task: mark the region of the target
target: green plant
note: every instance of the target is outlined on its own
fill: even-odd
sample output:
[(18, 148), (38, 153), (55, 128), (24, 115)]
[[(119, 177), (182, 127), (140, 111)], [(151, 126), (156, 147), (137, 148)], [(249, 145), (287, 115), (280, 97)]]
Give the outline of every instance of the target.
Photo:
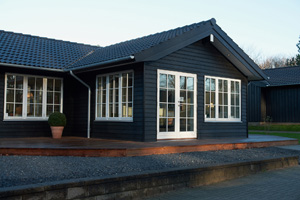
[(50, 115), (48, 119), (48, 122), (50, 126), (65, 126), (66, 124), (66, 117), (63, 113), (57, 112), (55, 112), (51, 114)]

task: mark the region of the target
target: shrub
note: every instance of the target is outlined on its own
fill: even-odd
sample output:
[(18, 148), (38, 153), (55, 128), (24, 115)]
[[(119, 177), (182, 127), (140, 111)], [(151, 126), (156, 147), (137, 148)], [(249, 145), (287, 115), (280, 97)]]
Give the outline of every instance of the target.
[(55, 112), (51, 114), (50, 115), (48, 119), (48, 122), (50, 126), (65, 126), (66, 124), (66, 118), (64, 114), (59, 112)]

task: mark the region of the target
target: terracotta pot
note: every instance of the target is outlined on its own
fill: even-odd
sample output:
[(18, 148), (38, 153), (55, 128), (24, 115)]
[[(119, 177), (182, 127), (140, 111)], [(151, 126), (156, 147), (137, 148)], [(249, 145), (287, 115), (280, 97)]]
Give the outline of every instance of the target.
[(60, 139), (62, 137), (62, 133), (64, 128), (64, 126), (51, 126), (52, 136), (54, 139)]

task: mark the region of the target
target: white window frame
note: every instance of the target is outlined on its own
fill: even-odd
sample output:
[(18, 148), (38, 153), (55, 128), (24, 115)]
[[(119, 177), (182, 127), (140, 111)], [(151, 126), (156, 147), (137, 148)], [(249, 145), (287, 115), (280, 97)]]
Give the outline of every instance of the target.
[[(134, 71), (132, 70), (128, 70), (126, 71), (114, 72), (105, 74), (97, 75), (96, 77), (95, 102), (95, 121), (103, 121), (122, 122), (133, 122), (134, 108)], [(124, 73), (132, 73), (132, 117), (122, 117), (122, 87), (122, 74)], [(118, 110), (119, 117), (109, 117), (109, 90), (108, 85), (109, 87), (109, 76), (111, 75), (119, 75), (119, 89), (118, 87), (119, 92), (118, 96), (119, 96), (118, 106), (119, 112)], [(106, 108), (106, 113), (105, 111), (106, 117), (97, 117), (98, 101), (98, 78), (100, 77), (106, 77), (106, 104), (105, 102)], [(125, 103), (128, 103), (128, 94), (126, 98), (127, 98)], [(115, 97), (116, 96), (112, 97), (115, 98)], [(127, 88), (128, 90), (128, 85)]]
[[(47, 79), (57, 79), (61, 80), (61, 87), (60, 108), (60, 112), (64, 111), (63, 110), (63, 78), (56, 77), (52, 77), (36, 75), (27, 74), (9, 73), (5, 73), (5, 79), (4, 100), (4, 112), (3, 110), (4, 115), (3, 120), (6, 121), (45, 121), (49, 119), (46, 115), (47, 103)], [(6, 102), (7, 84), (7, 77), (8, 75), (17, 76), (22, 76), (23, 78), (23, 99), (22, 106), (23, 104), (22, 111), (22, 116), (16, 117), (18, 116), (8, 116), (8, 113), (6, 113), (6, 108), (7, 100)], [(27, 103), (28, 83), (28, 77), (42, 78), (43, 80), (43, 88), (42, 113), (42, 117), (27, 117)]]
[[(241, 122), (241, 110), (242, 106), (241, 97), (241, 88), (242, 88), (240, 79), (235, 79), (223, 77), (209, 76), (204, 76), (204, 118), (205, 122)], [(205, 82), (206, 78), (211, 78), (216, 80), (215, 83), (215, 108), (216, 106), (215, 113), (215, 118), (207, 118), (205, 117), (206, 111), (206, 99)], [(219, 98), (218, 81), (219, 79), (228, 81), (228, 118), (219, 118), (219, 114), (218, 110), (219, 106)], [(231, 118), (231, 81), (234, 81), (239, 82), (239, 118)]]

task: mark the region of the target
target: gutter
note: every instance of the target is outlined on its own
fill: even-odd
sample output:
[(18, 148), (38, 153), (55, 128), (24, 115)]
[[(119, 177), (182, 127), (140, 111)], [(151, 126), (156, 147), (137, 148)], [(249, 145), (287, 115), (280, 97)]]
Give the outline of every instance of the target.
[(90, 113), (91, 97), (91, 89), (89, 85), (87, 84), (74, 74), (72, 70), (70, 72), (71, 77), (72, 76), (81, 83), (88, 88), (88, 113), (87, 128), (87, 138), (90, 138)]
[(64, 71), (76, 71), (82, 69), (88, 69), (92, 67), (101, 66), (114, 63), (123, 61), (132, 60), (136, 57), (133, 56), (131, 55), (129, 56), (123, 57), (115, 59), (102, 62), (88, 65), (85, 65), (80, 67), (76, 67), (75, 69), (70, 68), (68, 69), (69, 68), (66, 69), (65, 67)]
[(42, 70), (51, 71), (60, 72), (64, 72), (64, 70), (63, 69), (47, 68), (36, 67), (21, 65), (16, 64), (0, 63), (0, 66), (14, 67), (19, 68), (29, 69)]

